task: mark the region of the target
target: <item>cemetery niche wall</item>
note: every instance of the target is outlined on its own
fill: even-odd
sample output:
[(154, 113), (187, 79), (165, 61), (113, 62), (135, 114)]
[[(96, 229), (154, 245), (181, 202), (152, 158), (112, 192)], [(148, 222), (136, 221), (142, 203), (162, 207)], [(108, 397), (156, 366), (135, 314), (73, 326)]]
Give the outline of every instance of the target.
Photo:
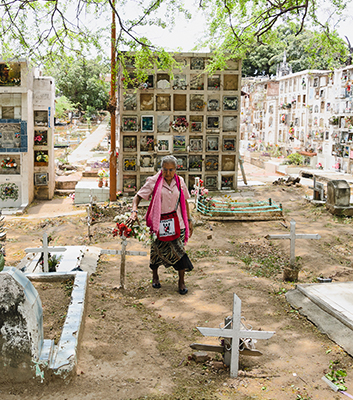
[[(177, 170), (184, 178), (188, 187), (193, 188), (196, 176), (203, 179), (207, 188), (214, 190), (231, 190), (237, 188), (237, 174), (239, 158), (239, 129), (240, 117), (238, 104), (240, 100), (241, 60), (230, 60), (227, 68), (223, 71), (217, 71), (210, 77), (205, 70), (211, 54), (191, 53), (178, 53), (173, 56), (181, 67), (173, 70), (173, 80), (167, 71), (159, 71), (156, 67), (148, 72), (148, 81), (136, 83), (136, 87), (120, 87), (119, 104), (118, 138), (120, 147), (118, 189), (131, 196), (142, 186), (148, 176), (155, 174), (160, 168), (160, 162), (163, 156), (173, 154), (178, 160)], [(133, 58), (128, 65), (129, 75), (134, 76)]]
[[(0, 60), (0, 207), (11, 212), (23, 209), (35, 199), (50, 199), (54, 196), (55, 180), (53, 132), (54, 120), (54, 105), (55, 87), (53, 78), (47, 77), (39, 77), (37, 71), (29, 68), (27, 62), (21, 59), (17, 62), (9, 63)], [(47, 179), (38, 179), (38, 174), (46, 175)], [(38, 164), (39, 160), (45, 163)]]

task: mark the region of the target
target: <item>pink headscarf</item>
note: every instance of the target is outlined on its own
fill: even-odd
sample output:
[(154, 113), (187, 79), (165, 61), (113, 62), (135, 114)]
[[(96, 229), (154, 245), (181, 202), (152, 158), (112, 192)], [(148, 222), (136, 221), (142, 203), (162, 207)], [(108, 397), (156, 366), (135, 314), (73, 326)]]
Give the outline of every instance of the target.
[[(161, 204), (162, 188), (164, 180), (163, 176), (161, 171), (158, 177), (153, 191), (151, 200), (146, 216), (146, 226), (150, 227), (151, 231), (157, 234), (159, 233), (159, 229), (161, 213)], [(184, 193), (181, 187), (180, 180), (179, 176), (175, 174), (174, 177), (176, 181), (176, 184), (180, 192), (180, 201), (181, 211), (183, 219), (185, 226), (185, 239), (184, 243), (187, 243), (189, 236), (189, 228), (187, 212)]]

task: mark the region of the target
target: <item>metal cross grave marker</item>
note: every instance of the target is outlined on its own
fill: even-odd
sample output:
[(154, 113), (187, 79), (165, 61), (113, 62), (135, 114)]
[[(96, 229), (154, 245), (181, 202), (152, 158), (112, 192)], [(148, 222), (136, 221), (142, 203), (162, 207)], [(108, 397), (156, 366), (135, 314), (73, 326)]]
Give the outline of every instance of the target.
[(288, 234), (272, 235), (268, 235), (264, 237), (269, 240), (274, 239), (290, 239), (290, 265), (294, 267), (295, 265), (295, 240), (298, 239), (319, 239), (322, 237), (318, 234), (296, 234), (295, 231), (296, 222), (292, 219), (290, 222), (290, 233)]
[(223, 328), (196, 327), (202, 335), (207, 336), (227, 338), (231, 339), (230, 360), (230, 377), (234, 378), (238, 376), (239, 354), (239, 343), (240, 339), (268, 339), (272, 337), (275, 332), (263, 331), (257, 331), (242, 329), (241, 318), (241, 300), (234, 292), (233, 299), (233, 313), (230, 327), (230, 323)]
[(50, 251), (57, 252), (65, 252), (67, 248), (63, 247), (49, 247), (48, 244), (48, 237), (46, 233), (44, 231), (43, 235), (42, 246), (41, 248), (29, 248), (25, 249), (26, 254), (27, 253), (43, 253), (43, 264), (44, 272), (48, 272), (48, 259), (49, 253)]
[(139, 256), (147, 256), (147, 252), (139, 251), (128, 251), (126, 250), (127, 244), (126, 236), (122, 235), (122, 250), (107, 250), (103, 249), (101, 250), (101, 254), (121, 255), (120, 277), (120, 287), (121, 289), (125, 289), (125, 280), (126, 260), (126, 255)]

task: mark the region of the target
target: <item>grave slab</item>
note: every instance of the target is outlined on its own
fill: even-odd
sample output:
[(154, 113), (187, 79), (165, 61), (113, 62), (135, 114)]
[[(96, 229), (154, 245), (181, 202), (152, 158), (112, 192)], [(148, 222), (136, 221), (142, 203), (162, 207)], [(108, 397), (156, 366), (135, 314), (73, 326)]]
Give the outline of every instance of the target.
[(296, 289), (289, 291), (286, 295), (287, 301), (303, 315), (304, 315), (318, 327), (320, 331), (328, 335), (332, 340), (343, 348), (353, 357), (353, 343), (351, 339), (353, 332), (353, 282), (336, 282), (334, 283), (326, 283), (297, 285)]
[(90, 202), (91, 195), (94, 202), (105, 202), (109, 201), (109, 191), (110, 191), (109, 187), (103, 187), (99, 188), (97, 180), (91, 181), (86, 180), (78, 182), (75, 188), (75, 204), (86, 204)]

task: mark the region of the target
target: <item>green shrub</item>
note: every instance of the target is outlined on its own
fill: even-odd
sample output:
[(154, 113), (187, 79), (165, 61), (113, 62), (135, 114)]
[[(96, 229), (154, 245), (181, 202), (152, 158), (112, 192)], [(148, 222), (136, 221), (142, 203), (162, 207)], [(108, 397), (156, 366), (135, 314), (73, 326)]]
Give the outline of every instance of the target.
[(289, 155), (288, 155), (286, 159), (284, 160), (283, 164), (288, 165), (303, 165), (304, 163), (304, 157), (298, 153), (293, 153)]

